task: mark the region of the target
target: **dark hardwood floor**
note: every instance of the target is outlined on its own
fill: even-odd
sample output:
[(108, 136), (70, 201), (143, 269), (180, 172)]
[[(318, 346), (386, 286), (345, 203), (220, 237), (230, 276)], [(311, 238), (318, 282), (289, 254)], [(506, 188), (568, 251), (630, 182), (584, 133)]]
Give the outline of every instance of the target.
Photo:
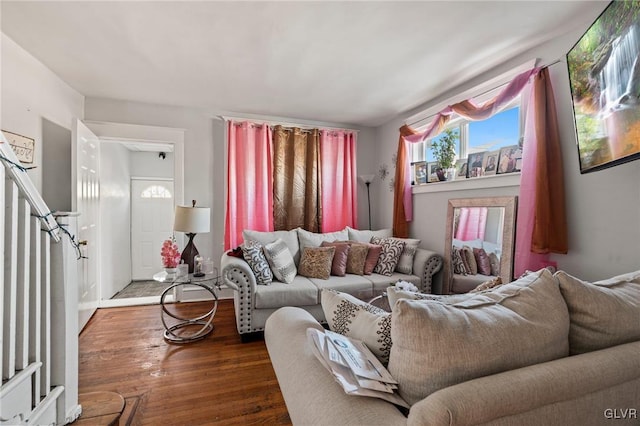
[[(79, 392), (112, 391), (120, 394), (127, 400), (125, 409), (119, 425), (202, 425), (291, 424), (264, 342), (258, 341), (243, 344), (236, 330), (232, 300), (221, 300), (214, 321), (214, 332), (201, 341), (180, 345), (170, 344), (164, 341), (159, 305), (99, 309), (79, 336)], [(208, 304), (196, 302), (172, 305), (182, 313), (201, 313)]]

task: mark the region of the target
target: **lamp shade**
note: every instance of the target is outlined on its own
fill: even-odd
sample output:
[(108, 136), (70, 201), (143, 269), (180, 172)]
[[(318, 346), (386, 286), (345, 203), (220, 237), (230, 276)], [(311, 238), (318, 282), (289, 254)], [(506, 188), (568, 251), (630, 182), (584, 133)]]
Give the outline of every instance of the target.
[(196, 207), (176, 206), (174, 224), (174, 231), (197, 234), (198, 233), (206, 233), (210, 231), (210, 208)]
[(365, 184), (369, 184), (370, 183), (374, 180), (375, 176), (374, 174), (370, 174), (368, 175), (361, 175), (360, 178)]

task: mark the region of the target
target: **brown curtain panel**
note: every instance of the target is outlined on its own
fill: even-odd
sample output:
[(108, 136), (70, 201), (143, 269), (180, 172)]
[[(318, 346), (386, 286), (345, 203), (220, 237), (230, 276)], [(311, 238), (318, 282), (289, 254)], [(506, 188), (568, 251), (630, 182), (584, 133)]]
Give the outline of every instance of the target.
[(393, 236), (406, 239), (409, 235), (409, 224), (406, 218), (404, 204), (404, 195), (405, 187), (404, 187), (406, 168), (402, 166), (408, 162), (408, 154), (406, 151), (406, 144), (403, 137), (417, 133), (407, 125), (403, 125), (400, 129), (400, 135), (399, 139), (394, 184), (393, 228)]
[(534, 78), (533, 94), (535, 103), (535, 127), (538, 138), (536, 182), (536, 194), (535, 219), (531, 245), (531, 251), (535, 253), (555, 253), (566, 254), (568, 250), (568, 237), (565, 204), (564, 176), (562, 155), (554, 95), (549, 75), (548, 68), (543, 68)]
[(321, 205), (320, 198), (321, 190), (320, 167), (320, 139), (318, 129), (304, 130), (297, 128), (285, 128), (279, 125), (273, 128), (273, 178), (274, 230), (289, 230), (300, 227), (311, 232), (320, 232), (321, 214)]

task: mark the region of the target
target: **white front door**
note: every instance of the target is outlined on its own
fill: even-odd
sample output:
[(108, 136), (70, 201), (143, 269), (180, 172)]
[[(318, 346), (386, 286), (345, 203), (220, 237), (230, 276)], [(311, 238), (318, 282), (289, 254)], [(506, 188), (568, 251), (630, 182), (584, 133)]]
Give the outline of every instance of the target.
[(82, 330), (97, 308), (99, 300), (98, 271), (99, 265), (99, 246), (98, 235), (100, 188), (100, 140), (80, 120), (74, 119), (72, 143), (72, 209), (80, 214), (78, 218), (77, 238), (83, 258), (78, 261), (79, 332)]
[(132, 260), (132, 280), (151, 280), (154, 274), (162, 270), (163, 266), (160, 253), (162, 242), (173, 235), (174, 197), (173, 180), (143, 180), (133, 179), (131, 183), (131, 238)]

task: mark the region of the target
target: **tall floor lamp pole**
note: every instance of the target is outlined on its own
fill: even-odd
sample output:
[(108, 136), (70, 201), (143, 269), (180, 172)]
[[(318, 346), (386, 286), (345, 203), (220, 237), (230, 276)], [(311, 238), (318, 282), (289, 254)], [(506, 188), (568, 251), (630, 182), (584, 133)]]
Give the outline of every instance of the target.
[(362, 175), (360, 177), (365, 184), (367, 189), (368, 211), (368, 220), (369, 230), (371, 230), (371, 214), (370, 193), (370, 185), (373, 180), (375, 176), (376, 175)]

